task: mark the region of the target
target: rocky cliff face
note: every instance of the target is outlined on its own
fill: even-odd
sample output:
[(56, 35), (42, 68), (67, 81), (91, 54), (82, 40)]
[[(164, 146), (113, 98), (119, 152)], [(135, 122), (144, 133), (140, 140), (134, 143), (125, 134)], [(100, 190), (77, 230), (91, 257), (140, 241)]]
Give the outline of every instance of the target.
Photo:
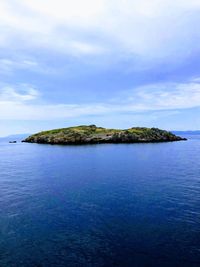
[(170, 132), (162, 130), (155, 128), (143, 128), (137, 127), (124, 130), (114, 129), (108, 129), (100, 127), (96, 127), (94, 124), (89, 126), (81, 126), (59, 129), (48, 131), (38, 133), (30, 136), (22, 141), (30, 143), (55, 144), (86, 144), (109, 143), (131, 143), (154, 142), (163, 142), (176, 141), (187, 140), (175, 135)]

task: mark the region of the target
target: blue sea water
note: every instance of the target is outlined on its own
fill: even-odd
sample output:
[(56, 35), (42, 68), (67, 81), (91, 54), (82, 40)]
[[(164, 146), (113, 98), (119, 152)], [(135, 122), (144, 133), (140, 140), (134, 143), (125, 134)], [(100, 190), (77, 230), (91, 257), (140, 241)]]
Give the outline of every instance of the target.
[(153, 144), (116, 144), (77, 146), (58, 146), (18, 143), (9, 145), (6, 141), (0, 143), (0, 267), (50, 267), (54, 266), (85, 267), (145, 267), (200, 267), (200, 137), (195, 138), (181, 142)]

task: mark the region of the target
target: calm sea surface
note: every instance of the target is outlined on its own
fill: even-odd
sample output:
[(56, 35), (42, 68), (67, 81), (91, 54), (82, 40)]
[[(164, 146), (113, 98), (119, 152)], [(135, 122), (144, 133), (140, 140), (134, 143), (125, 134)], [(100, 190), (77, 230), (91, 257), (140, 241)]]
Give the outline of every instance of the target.
[(80, 267), (124, 267), (128, 266), (135, 267), (186, 267), (200, 266), (200, 138), (195, 137), (187, 142), (164, 143), (158, 144), (144, 144), (69, 146), (58, 146), (31, 144), (9, 144), (5, 141), (0, 143), (0, 267), (46, 267), (59, 266)]

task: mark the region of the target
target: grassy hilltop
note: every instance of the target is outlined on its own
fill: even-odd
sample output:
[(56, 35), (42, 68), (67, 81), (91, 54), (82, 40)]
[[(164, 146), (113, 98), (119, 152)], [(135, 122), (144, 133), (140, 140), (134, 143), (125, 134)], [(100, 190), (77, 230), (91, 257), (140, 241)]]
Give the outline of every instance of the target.
[(182, 138), (173, 134), (173, 133), (155, 128), (134, 127), (132, 128), (123, 130), (119, 129), (110, 129), (99, 127), (95, 125), (91, 125), (87, 126), (83, 125), (81, 126), (71, 127), (58, 129), (47, 131), (43, 131), (39, 133), (30, 136), (23, 141), (24, 142), (34, 143), (59, 144), (84, 144), (107, 143), (129, 143), (152, 142), (160, 142), (175, 141), (186, 140)]

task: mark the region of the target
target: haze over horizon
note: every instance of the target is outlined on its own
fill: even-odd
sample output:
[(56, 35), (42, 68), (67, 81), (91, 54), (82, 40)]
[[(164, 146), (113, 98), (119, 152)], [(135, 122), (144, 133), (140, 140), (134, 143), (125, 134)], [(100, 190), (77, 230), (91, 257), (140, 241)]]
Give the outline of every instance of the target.
[(22, 133), (32, 133), (47, 129), (66, 127), (74, 125), (93, 124), (104, 127), (117, 128), (127, 128), (135, 126), (157, 127), (169, 130), (200, 130), (200, 124), (200, 53), (199, 49), (200, 33), (198, 29), (200, 22), (200, 1), (173, 0), (117, 0), (113, 1), (97, 0), (74, 1), (64, 0), (29, 0), (2, 0), (0, 4), (0, 27), (1, 31), (0, 42), (0, 117), (1, 123), (0, 136)]

